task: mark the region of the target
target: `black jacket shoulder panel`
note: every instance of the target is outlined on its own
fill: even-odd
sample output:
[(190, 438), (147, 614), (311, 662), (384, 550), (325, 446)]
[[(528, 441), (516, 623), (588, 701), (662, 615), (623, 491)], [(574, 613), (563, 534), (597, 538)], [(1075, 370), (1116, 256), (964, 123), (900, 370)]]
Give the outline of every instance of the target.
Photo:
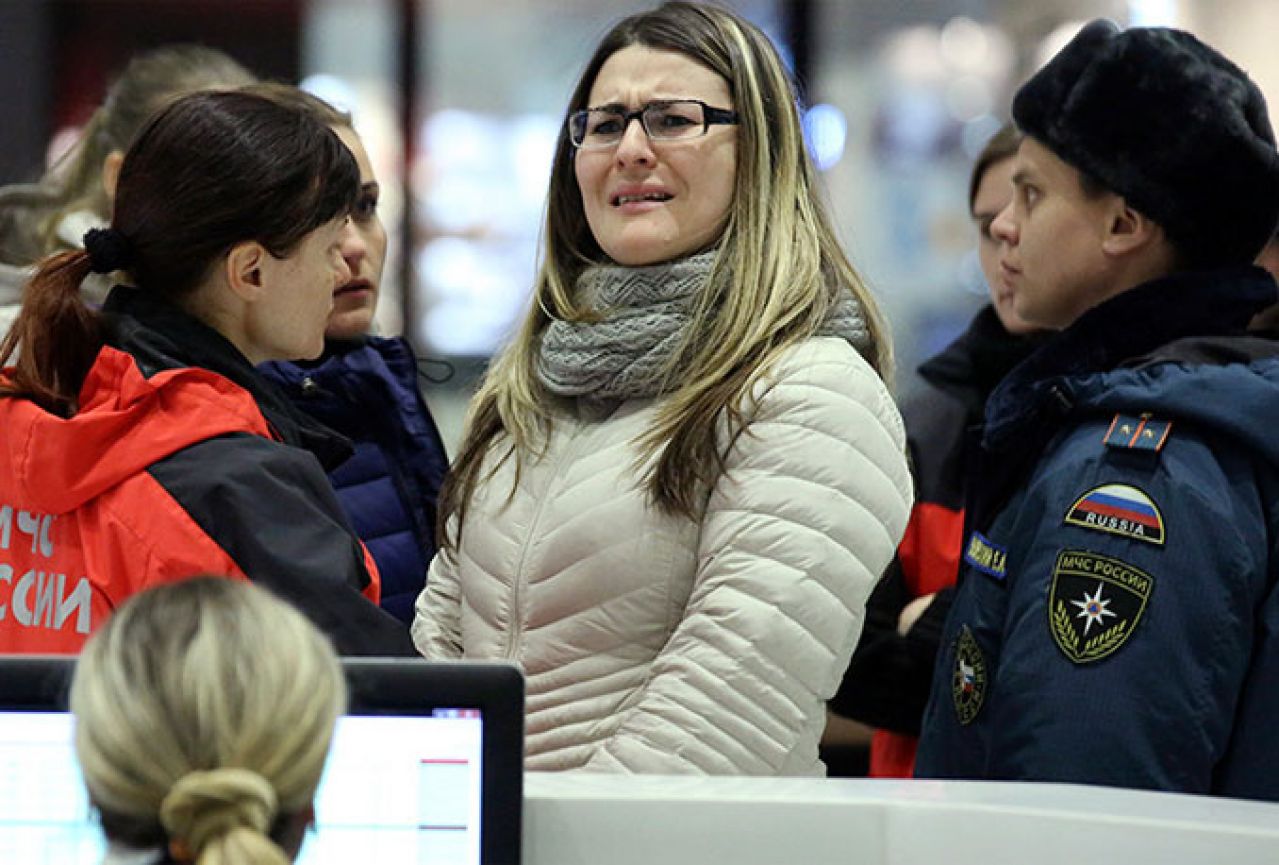
[(131, 354), (144, 376), (150, 377), (164, 370), (188, 367), (199, 367), (221, 375), (249, 393), (274, 433), (285, 443), (311, 451), (329, 470), (349, 458), (352, 449), (349, 441), (297, 409), (275, 384), (264, 377), (234, 345), (217, 331), (170, 303), (128, 286), (116, 286), (108, 297), (103, 309), (105, 315), (107, 344)]
[(220, 545), (252, 580), (293, 603), (331, 638), (342, 655), (416, 655), (405, 627), (360, 594), (369, 581), (362, 551), (314, 454), (248, 433), (207, 439), (150, 466), (149, 472), (212, 539)]

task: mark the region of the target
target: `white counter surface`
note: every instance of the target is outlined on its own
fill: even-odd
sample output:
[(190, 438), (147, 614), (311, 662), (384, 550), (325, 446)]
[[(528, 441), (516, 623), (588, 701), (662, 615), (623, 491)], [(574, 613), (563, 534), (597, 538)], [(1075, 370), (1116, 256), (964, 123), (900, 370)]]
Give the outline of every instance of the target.
[(525, 778), (524, 865), (633, 865), (695, 863), (702, 865), (925, 865), (1001, 865), (1007, 863), (1050, 865), (1166, 863), (1175, 865), (1279, 865), (1279, 805), (1265, 803), (1072, 785), (872, 780), (638, 777), (529, 773)]

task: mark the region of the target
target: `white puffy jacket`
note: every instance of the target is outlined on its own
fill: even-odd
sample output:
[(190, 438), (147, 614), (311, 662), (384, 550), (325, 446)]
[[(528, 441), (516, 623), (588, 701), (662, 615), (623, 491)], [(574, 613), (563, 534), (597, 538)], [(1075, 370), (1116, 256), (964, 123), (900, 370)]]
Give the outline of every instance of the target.
[(470, 504), (460, 548), (436, 556), (418, 606), (412, 635), (426, 658), (510, 659), (522, 665), (527, 678), (526, 766), (531, 769), (583, 768), (617, 772), (799, 775), (824, 773), (816, 751), (825, 720), (825, 701), (833, 694), (861, 631), (865, 602), (903, 533), (912, 499), (901, 420), (890, 395), (872, 368), (842, 339), (817, 337), (790, 350), (755, 389), (746, 427), (727, 455), (726, 470), (710, 491), (701, 522), (666, 514), (651, 506), (636, 467), (637, 439), (650, 428), (657, 407), (653, 400), (623, 402), (605, 417), (558, 418), (545, 457), (527, 461), (513, 494), (514, 459), (478, 488)]

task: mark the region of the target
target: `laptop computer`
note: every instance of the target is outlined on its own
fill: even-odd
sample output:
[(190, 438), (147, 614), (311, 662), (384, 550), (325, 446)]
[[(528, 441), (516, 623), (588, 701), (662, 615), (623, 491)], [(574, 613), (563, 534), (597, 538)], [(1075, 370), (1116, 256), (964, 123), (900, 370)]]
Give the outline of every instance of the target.
[[(317, 822), (298, 859), (299, 865), (333, 865), (355, 861), (466, 865), (519, 865), (523, 758), (523, 677), (512, 665), (464, 662), (440, 664), (411, 659), (345, 658), (343, 662), (351, 695), (350, 712), (339, 721), (316, 803)], [(69, 657), (0, 656), (0, 862), (98, 865), (107, 847), (88, 802), (73, 751), (73, 720), (65, 708), (74, 659)]]

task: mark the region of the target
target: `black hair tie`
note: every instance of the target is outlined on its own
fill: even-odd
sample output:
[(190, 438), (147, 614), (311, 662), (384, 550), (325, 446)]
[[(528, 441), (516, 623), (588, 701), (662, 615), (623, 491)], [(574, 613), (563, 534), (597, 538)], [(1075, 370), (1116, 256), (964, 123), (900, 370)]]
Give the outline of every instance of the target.
[(89, 256), (91, 270), (96, 273), (109, 273), (129, 267), (133, 259), (132, 248), (127, 238), (117, 230), (109, 227), (90, 229), (83, 237), (84, 246)]

